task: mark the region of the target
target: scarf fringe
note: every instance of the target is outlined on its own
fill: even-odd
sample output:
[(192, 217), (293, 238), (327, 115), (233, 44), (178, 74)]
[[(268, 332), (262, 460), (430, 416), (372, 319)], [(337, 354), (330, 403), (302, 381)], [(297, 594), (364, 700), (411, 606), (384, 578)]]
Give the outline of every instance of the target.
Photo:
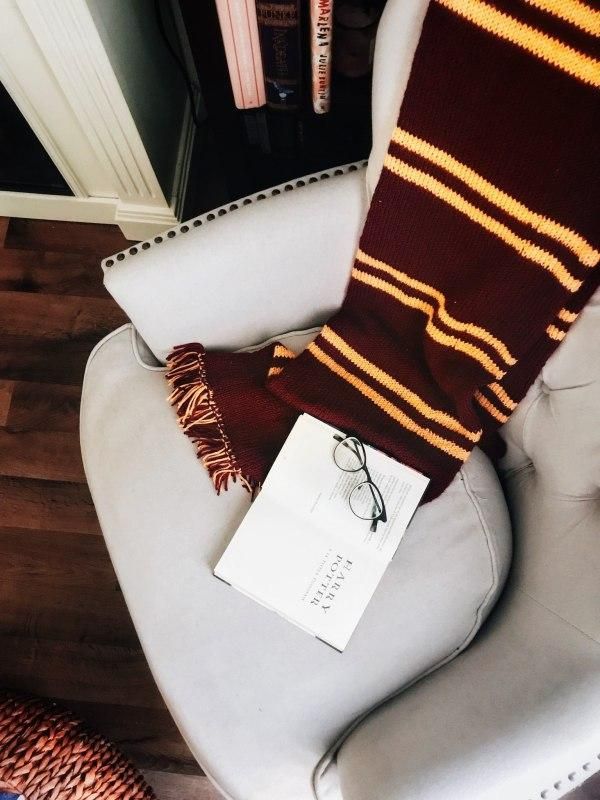
[(179, 423), (185, 433), (195, 444), (197, 455), (207, 470), (217, 493), (227, 490), (229, 480), (235, 483), (238, 479), (243, 487), (254, 497), (260, 486), (259, 482), (242, 473), (233, 453), (230, 442), (224, 430), (222, 418), (207, 380), (204, 359), (204, 349), (197, 346), (179, 345), (168, 357), (166, 379), (173, 390), (167, 400), (175, 408)]

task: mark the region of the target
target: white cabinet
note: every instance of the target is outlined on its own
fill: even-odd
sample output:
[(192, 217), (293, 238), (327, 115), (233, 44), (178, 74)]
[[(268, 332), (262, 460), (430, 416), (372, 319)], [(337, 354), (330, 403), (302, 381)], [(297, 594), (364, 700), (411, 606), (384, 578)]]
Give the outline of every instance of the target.
[(0, 0), (0, 79), (73, 192), (73, 197), (0, 191), (0, 215), (118, 224), (129, 239), (144, 239), (176, 223), (180, 217), (194, 134), (190, 105), (183, 80), (160, 34), (153, 0)]

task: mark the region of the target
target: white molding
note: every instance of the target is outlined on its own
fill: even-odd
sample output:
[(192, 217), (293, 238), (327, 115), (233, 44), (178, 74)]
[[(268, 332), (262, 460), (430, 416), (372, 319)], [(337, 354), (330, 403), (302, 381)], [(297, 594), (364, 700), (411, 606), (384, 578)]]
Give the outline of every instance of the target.
[(143, 205), (134, 205), (122, 203), (112, 198), (85, 198), (0, 191), (0, 216), (94, 223), (117, 224), (127, 239), (139, 241), (152, 237), (178, 224), (177, 218), (169, 208), (165, 209), (153, 208)]
[(70, 105), (98, 160), (111, 180), (117, 195), (123, 201), (166, 207), (167, 202), (163, 194), (137, 129), (88, 8), (83, 0), (16, 0), (18, 7)]
[(50, 219), (55, 220), (114, 224), (118, 200), (111, 198), (86, 198), (16, 192), (0, 191), (0, 216), (15, 217), (25, 217), (35, 219)]
[[(183, 206), (196, 130), (188, 105), (180, 129), (171, 137), (177, 149), (168, 200), (162, 190), (124, 93), (131, 90), (131, 83), (121, 87), (112, 63), (88, 6), (89, 0), (0, 0), (2, 19), (0, 23), (0, 79), (75, 195), (70, 197), (0, 191), (0, 215), (119, 224), (127, 238), (144, 239), (176, 224)], [(152, 136), (151, 125), (143, 135)], [(202, 99), (197, 93), (201, 113)]]
[(178, 219), (170, 208), (163, 210), (150, 208), (144, 205), (119, 204), (116, 209), (114, 220), (119, 226), (127, 239), (141, 241), (160, 233), (173, 226), (178, 224)]
[(0, 0), (1, 13), (0, 32), (0, 79), (18, 107), (76, 196), (116, 197), (109, 179), (98, 160), (62, 88), (48, 65), (47, 61), (15, 0)]
[(7, 62), (0, 52), (0, 81), (9, 92), (13, 100), (59, 171), (76, 197), (87, 197), (87, 192), (84, 185), (72, 168), (70, 163), (64, 158), (61, 150), (42, 118), (37, 112), (27, 93)]

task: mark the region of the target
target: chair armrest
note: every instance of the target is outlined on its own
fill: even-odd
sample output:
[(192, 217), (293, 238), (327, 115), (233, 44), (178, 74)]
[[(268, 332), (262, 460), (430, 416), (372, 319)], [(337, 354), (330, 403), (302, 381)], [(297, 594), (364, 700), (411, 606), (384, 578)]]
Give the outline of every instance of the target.
[(597, 709), (600, 702), (600, 644), (516, 588), (507, 602), (500, 602), (485, 630), (466, 652), (369, 716), (347, 739), (337, 757), (343, 800), (438, 800), (441, 796), (466, 800), (524, 800), (561, 798), (600, 768), (600, 744)]
[(442, 796), (454, 800), (557, 800), (600, 769), (600, 616), (600, 560), (597, 547), (600, 524), (598, 454), (600, 447), (600, 358), (600, 291), (592, 298), (502, 431), (509, 447), (504, 462), (504, 484), (511, 511), (516, 547), (508, 586), (488, 625), (465, 653), (369, 716), (348, 738), (337, 757), (344, 800), (437, 800)]
[(259, 342), (282, 332), (314, 326), (326, 320), (341, 304), (367, 207), (364, 169), (349, 165), (274, 188), (201, 216), (103, 261), (105, 286), (128, 315), (156, 357), (162, 361), (175, 344), (198, 340), (210, 348), (234, 349)]

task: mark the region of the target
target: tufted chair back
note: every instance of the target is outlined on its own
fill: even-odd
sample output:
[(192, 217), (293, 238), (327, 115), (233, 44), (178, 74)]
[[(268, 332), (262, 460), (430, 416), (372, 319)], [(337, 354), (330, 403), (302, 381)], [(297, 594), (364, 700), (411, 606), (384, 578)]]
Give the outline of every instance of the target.
[(600, 292), (596, 292), (561, 345), (549, 360), (536, 381), (504, 427), (503, 433), (508, 446), (502, 466), (515, 530), (515, 553), (512, 577), (520, 589), (594, 640), (600, 643)]

